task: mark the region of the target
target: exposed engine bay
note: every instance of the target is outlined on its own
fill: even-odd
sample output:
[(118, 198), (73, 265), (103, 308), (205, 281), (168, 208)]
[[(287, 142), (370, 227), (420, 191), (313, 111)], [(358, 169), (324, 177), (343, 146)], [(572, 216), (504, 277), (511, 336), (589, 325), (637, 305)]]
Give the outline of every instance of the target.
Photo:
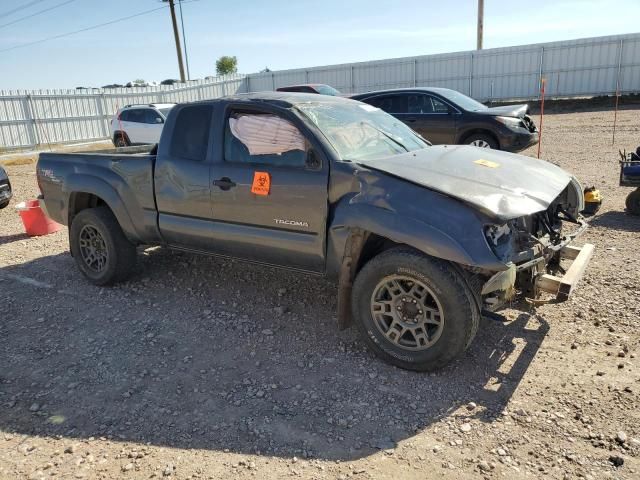
[(483, 308), (492, 311), (504, 305), (519, 295), (529, 299), (537, 299), (541, 293), (537, 287), (536, 280), (539, 276), (547, 274), (562, 274), (566, 273), (560, 262), (562, 250), (577, 238), (588, 226), (579, 213), (584, 207), (584, 203), (582, 189), (577, 181), (573, 180), (550, 205), (546, 210), (513, 219), (502, 225), (492, 225), (486, 228), (485, 234), (489, 245), (499, 258), (509, 266), (508, 270), (494, 275), (485, 283), (482, 290)]

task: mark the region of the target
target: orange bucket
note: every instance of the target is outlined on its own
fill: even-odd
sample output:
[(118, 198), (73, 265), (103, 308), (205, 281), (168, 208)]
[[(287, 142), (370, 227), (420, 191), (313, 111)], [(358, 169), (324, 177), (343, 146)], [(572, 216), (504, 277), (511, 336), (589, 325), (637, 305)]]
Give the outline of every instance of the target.
[(63, 226), (45, 216), (39, 205), (39, 200), (28, 200), (28, 201), (20, 203), (15, 207), (20, 216), (24, 226), (26, 234), (30, 236), (38, 236), (45, 235), (56, 232), (62, 228)]

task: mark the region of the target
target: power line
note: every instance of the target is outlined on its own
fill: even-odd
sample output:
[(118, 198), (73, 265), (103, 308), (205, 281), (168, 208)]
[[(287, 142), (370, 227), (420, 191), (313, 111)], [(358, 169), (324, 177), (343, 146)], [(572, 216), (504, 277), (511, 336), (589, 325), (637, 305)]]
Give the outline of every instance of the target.
[(0, 25), (0, 28), (6, 27), (22, 21), (52, 10), (61, 7), (76, 0), (67, 0), (51, 7), (47, 8), (26, 16), (17, 19), (8, 23)]
[(16, 12), (30, 7), (31, 6), (42, 2), (46, 0), (34, 0), (26, 4), (13, 9), (1, 14), (0, 13), (0, 18), (6, 17), (11, 15)]
[(35, 41), (22, 44), (0, 50), (0, 53), (16, 49), (34, 45), (61, 38), (92, 30), (137, 17), (167, 8), (165, 5), (160, 7), (144, 11), (137, 14), (119, 18), (114, 20), (95, 25), (81, 29), (49, 37)]
[[(168, 6), (163, 6), (148, 10), (132, 15), (120, 18), (74, 31), (61, 34), (34, 41), (0, 50), (0, 53), (34, 45), (61, 38), (92, 30), (99, 28), (144, 15), (166, 8)], [(202, 0), (183, 0), (185, 4), (196, 2)]]

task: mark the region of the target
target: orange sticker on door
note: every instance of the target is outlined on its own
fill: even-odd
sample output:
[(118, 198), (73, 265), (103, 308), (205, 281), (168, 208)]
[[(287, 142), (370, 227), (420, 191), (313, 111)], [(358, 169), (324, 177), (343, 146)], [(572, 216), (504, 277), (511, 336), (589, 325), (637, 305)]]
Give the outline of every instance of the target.
[(257, 195), (269, 195), (270, 191), (270, 174), (267, 172), (262, 172), (256, 171), (254, 173), (253, 184), (252, 182), (251, 192)]

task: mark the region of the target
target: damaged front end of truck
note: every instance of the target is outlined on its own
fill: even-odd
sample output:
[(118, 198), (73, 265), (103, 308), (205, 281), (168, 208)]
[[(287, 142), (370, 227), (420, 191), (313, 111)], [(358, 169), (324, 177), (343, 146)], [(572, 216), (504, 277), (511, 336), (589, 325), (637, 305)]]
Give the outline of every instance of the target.
[[(585, 208), (582, 188), (576, 178), (551, 163), (529, 157), (464, 146), (435, 146), (424, 150), (395, 157), (392, 161), (378, 160), (365, 163), (366, 167), (383, 172), (446, 196), (414, 192), (405, 186), (396, 196), (407, 199), (411, 195), (419, 203), (402, 209), (420, 221), (415, 223), (415, 230), (425, 236), (428, 231), (422, 224), (447, 233), (448, 241), (434, 242), (431, 234), (425, 243), (412, 245), (428, 254), (446, 259), (460, 265), (476, 293), (482, 310), (492, 313), (522, 297), (535, 304), (566, 301), (583, 274), (593, 252), (593, 245), (578, 247), (571, 245), (588, 227), (579, 213)], [(395, 191), (387, 181), (384, 200), (393, 209), (399, 210), (394, 201)], [(456, 257), (446, 250), (450, 247), (462, 254)], [(477, 213), (473, 217), (466, 214), (469, 207)], [(367, 187), (363, 190), (374, 192), (373, 188)], [(460, 201), (451, 204), (449, 198)]]

